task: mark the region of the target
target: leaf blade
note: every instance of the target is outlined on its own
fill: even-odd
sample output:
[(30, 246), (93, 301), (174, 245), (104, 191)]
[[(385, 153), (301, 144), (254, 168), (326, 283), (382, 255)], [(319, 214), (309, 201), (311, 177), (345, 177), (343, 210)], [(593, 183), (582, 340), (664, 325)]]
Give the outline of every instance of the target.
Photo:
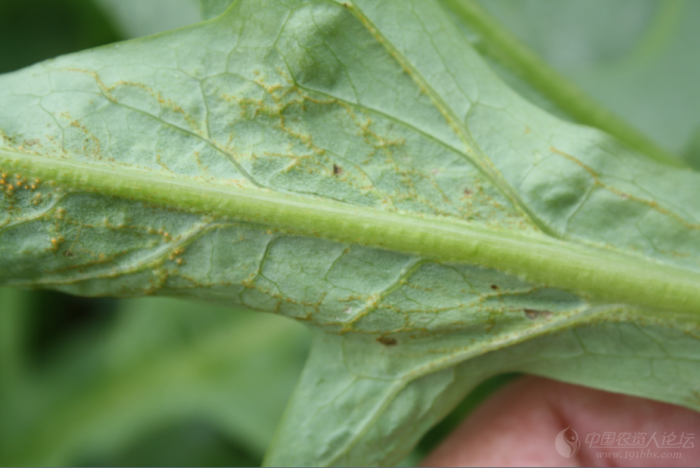
[[(564, 123), (531, 105), (506, 87), (461, 37), (435, 2), (310, 2), (237, 2), (219, 18), (189, 28), (60, 59), (2, 78), (0, 167), (10, 175), (3, 178), (0, 259), (3, 283), (51, 287), (78, 294), (130, 296), (153, 294), (185, 296), (285, 315), (311, 323), (329, 333), (328, 350), (344, 342), (360, 373), (386, 364), (386, 348), (397, 349), (398, 364), (423, 370), (396, 377), (377, 391), (387, 398), (371, 418), (354, 413), (349, 424), (358, 429), (350, 445), (327, 444), (334, 452), (315, 453), (308, 446), (296, 454), (298, 463), (374, 463), (397, 460), (419, 436), (380, 408), (421, 406), (423, 431), (480, 378), (476, 375), (453, 387), (448, 375), (482, 355), (499, 361), (501, 348), (586, 326), (590, 314), (603, 322), (624, 314), (634, 324), (645, 314), (659, 318), (672, 312), (683, 314), (691, 329), (700, 306), (698, 175), (645, 160), (602, 132)], [(675, 396), (659, 393), (656, 382), (647, 394), (692, 406), (693, 381)], [(277, 464), (290, 453), (292, 432), (282, 432), (271, 459)], [(532, 362), (512, 361), (492, 369), (548, 372)], [(308, 408), (300, 400), (293, 402), (288, 431)], [(310, 420), (310, 433), (326, 434), (323, 416)], [(612, 381), (587, 377), (589, 384), (617, 388)], [(444, 53), (455, 58), (433, 72)], [(310, 368), (306, 382), (316, 382), (318, 371)], [(312, 362), (335, 370), (340, 362)], [(412, 35), (393, 27), (397, 17)], [(377, 445), (392, 448), (376, 459)], [(561, 378), (573, 378), (560, 368), (552, 372)], [(450, 397), (429, 396), (440, 388)], [(444, 379), (435, 386), (419, 382)]]

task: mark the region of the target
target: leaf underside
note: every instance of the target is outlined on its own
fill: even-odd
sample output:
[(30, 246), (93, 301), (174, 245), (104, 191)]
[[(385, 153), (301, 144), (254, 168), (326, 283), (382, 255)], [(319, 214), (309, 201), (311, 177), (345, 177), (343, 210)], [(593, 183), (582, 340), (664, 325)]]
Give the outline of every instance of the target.
[[(266, 461), (272, 465), (382, 465), (400, 462), (419, 438), (474, 386), (488, 376), (507, 371), (521, 371), (698, 408), (700, 274), (700, 174), (659, 163), (601, 131), (560, 120), (518, 96), (495, 75), (436, 1), (334, 2), (239, 0), (220, 16), (192, 27), (59, 58), (0, 78), (0, 284), (55, 289), (79, 295), (128, 297), (157, 294), (192, 298), (288, 316), (314, 325), (313, 352)], [(215, 17), (231, 2), (204, 2), (204, 16)]]

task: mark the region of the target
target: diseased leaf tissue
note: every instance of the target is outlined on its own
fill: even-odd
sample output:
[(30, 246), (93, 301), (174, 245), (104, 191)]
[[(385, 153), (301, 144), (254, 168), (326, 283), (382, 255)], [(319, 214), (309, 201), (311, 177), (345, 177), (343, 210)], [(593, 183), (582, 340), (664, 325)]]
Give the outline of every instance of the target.
[[(404, 0), (336, 2), (240, 0), (215, 19), (168, 33), (61, 57), (0, 78), (0, 283), (11, 286), (51, 288), (75, 294), (125, 297), (157, 294), (193, 298), (287, 316), (310, 323), (316, 331), (311, 357), (267, 459), (271, 465), (358, 465), (395, 463), (475, 385), (488, 376), (507, 371), (521, 371), (698, 408), (700, 341), (700, 175), (685, 168), (656, 161), (602, 131), (559, 120), (522, 98), (495, 75), (438, 2)], [(212, 17), (230, 2), (204, 2), (205, 16)]]

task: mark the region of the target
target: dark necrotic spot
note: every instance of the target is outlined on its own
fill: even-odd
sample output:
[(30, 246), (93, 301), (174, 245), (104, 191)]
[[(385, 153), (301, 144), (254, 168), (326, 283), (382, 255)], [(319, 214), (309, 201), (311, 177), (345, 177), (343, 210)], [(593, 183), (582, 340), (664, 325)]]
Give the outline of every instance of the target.
[(397, 340), (395, 338), (387, 337), (380, 337), (376, 340), (380, 343), (386, 346), (393, 346), (397, 344)]
[(524, 309), (525, 314), (529, 319), (534, 320), (538, 319), (539, 318), (548, 318), (552, 316), (553, 315), (551, 311), (544, 310), (528, 309)]
[(334, 164), (333, 167), (333, 173), (334, 175), (338, 175), (343, 173), (343, 169), (340, 167)]
[(494, 290), (498, 290), (500, 288), (497, 285), (493, 284), (489, 287)]

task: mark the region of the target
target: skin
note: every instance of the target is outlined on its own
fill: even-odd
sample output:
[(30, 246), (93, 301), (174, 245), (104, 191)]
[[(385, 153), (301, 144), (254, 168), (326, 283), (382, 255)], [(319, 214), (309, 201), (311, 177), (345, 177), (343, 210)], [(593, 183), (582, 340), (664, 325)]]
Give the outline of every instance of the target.
[[(629, 396), (605, 392), (535, 377), (525, 377), (514, 382), (495, 394), (466, 419), (424, 462), (424, 466), (700, 466), (700, 414), (682, 407)], [(648, 439), (655, 431), (660, 444), (664, 433), (686, 434), (693, 433), (698, 436), (692, 442), (693, 448), (660, 449), (652, 442), (648, 450), (658, 458), (623, 457), (631, 452), (648, 452), (647, 449), (592, 449), (586, 442), (587, 434), (595, 433), (609, 432), (622, 433), (646, 432)], [(556, 451), (554, 441), (558, 433), (569, 426), (575, 430), (581, 443), (578, 455), (566, 459)], [(660, 458), (679, 454), (680, 458)]]

